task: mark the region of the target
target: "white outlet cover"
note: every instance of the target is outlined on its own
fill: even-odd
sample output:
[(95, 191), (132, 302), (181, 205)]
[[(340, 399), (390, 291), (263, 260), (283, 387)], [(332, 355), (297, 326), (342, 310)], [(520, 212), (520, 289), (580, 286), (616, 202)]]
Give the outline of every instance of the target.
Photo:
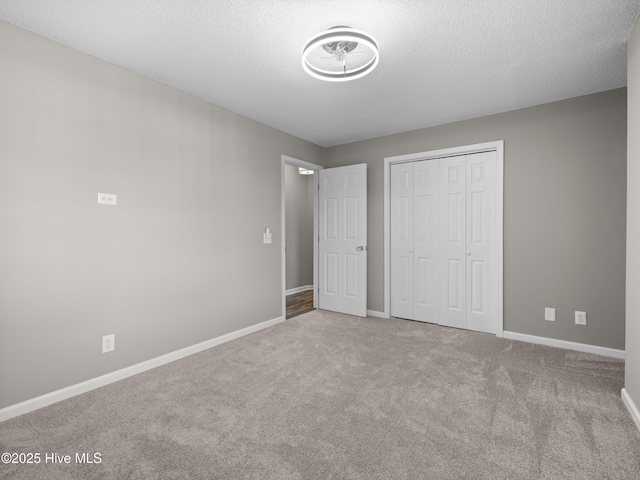
[(586, 312), (579, 311), (575, 311), (575, 324), (580, 325), (586, 325), (587, 323), (587, 316)]
[(102, 337), (102, 353), (107, 353), (115, 350), (115, 336), (116, 335), (112, 334), (110, 335), (106, 335)]

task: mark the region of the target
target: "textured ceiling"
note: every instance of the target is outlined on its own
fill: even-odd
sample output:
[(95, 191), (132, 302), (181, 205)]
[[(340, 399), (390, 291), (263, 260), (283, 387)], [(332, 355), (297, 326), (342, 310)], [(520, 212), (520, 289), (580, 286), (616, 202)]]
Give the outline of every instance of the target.
[[(640, 11), (640, 0), (200, 0), (0, 0), (0, 19), (177, 88), (245, 116), (325, 147), (461, 120), (626, 86), (626, 44)], [(347, 25), (370, 33), (380, 44), (380, 64), (372, 74), (353, 82), (331, 83), (313, 79), (301, 67), (301, 48), (311, 36), (333, 25)]]

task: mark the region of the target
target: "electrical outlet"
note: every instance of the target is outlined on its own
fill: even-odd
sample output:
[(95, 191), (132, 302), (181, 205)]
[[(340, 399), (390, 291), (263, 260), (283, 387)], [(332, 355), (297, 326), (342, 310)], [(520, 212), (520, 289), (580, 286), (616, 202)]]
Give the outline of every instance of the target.
[(106, 335), (102, 337), (102, 353), (107, 353), (115, 350), (115, 336), (116, 335), (112, 334), (110, 335)]
[(556, 319), (556, 310), (555, 308), (545, 307), (545, 320), (550, 321), (555, 321)]
[(586, 312), (579, 311), (575, 311), (575, 324), (578, 325), (586, 325), (587, 323), (586, 314), (587, 316)]

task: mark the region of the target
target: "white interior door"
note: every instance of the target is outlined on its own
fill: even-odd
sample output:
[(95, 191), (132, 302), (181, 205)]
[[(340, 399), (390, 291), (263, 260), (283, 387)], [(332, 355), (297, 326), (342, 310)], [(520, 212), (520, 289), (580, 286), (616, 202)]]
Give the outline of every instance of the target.
[(367, 308), (367, 164), (349, 166), (325, 169), (319, 171), (319, 283), (318, 308), (365, 317)]

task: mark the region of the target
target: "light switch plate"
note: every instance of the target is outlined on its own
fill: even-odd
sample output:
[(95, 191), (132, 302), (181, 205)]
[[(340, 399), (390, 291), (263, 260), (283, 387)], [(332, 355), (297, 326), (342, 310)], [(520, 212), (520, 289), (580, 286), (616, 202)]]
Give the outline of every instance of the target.
[(117, 205), (117, 195), (113, 194), (103, 193), (99, 193), (98, 196), (98, 204), (108, 205), (112, 205), (113, 206)]
[(554, 321), (556, 320), (555, 315), (556, 317), (556, 310), (555, 308), (545, 307), (545, 320), (550, 321)]

